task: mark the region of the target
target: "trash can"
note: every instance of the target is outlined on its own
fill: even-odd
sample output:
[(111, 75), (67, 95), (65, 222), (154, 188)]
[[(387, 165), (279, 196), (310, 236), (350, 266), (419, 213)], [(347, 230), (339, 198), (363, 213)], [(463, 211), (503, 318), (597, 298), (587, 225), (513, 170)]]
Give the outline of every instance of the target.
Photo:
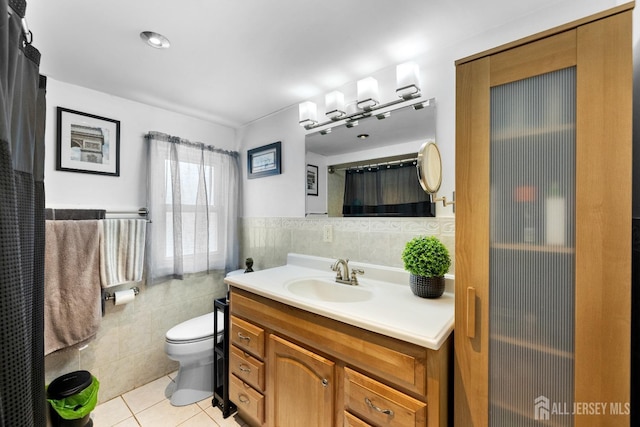
[(50, 405), (50, 417), (53, 427), (90, 427), (94, 424), (90, 417), (90, 413), (95, 407), (97, 402), (99, 383), (97, 379), (88, 371), (81, 370), (69, 373), (55, 379), (47, 388), (47, 400)]

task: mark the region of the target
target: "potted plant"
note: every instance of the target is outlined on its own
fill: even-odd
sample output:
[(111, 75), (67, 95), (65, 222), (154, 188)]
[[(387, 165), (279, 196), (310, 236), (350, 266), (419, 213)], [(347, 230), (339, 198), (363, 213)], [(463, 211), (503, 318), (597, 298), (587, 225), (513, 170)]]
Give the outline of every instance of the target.
[(445, 286), (444, 274), (448, 271), (451, 263), (449, 252), (445, 245), (436, 236), (417, 236), (407, 243), (402, 254), (402, 259), (404, 264), (404, 268), (410, 273), (410, 288), (415, 295), (426, 298), (438, 298), (443, 294)]

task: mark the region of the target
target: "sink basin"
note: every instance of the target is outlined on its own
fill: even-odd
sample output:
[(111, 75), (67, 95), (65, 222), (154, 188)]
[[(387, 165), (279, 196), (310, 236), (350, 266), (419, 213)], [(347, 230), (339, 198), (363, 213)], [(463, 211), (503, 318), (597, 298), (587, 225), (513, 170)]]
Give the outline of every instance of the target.
[(371, 291), (360, 287), (337, 283), (333, 280), (316, 278), (306, 278), (302, 279), (298, 279), (288, 282), (285, 286), (290, 292), (296, 295), (315, 300), (331, 302), (359, 302), (371, 299), (372, 295)]

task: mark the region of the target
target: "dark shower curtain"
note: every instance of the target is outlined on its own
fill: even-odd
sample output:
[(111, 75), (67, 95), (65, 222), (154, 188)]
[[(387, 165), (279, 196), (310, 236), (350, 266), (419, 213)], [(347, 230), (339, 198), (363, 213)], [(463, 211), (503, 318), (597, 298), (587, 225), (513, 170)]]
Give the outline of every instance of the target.
[(416, 172), (415, 161), (392, 165), (382, 165), (350, 169), (345, 172), (345, 187), (342, 212), (345, 217), (366, 217), (383, 216), (406, 217), (435, 217), (435, 205), (431, 202), (431, 198), (420, 186)]
[(26, 9), (26, 0), (0, 0), (0, 138), (0, 427), (39, 426), (46, 425), (44, 385), (43, 301), (44, 264), (44, 170), (45, 78), (39, 75), (40, 54), (31, 44), (31, 35), (24, 35), (22, 24)]

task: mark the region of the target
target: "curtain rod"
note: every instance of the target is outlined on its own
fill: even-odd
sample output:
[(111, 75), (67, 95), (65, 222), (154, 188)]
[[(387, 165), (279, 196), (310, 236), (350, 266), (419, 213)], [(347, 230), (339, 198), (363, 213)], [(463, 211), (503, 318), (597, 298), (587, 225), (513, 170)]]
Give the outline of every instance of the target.
[(378, 167), (383, 166), (399, 164), (411, 162), (416, 162), (418, 157), (413, 157), (411, 158), (375, 163), (361, 165), (357, 165), (341, 167), (337, 167), (329, 166), (329, 173), (333, 173), (334, 171), (341, 170), (357, 170), (361, 169)]
[(154, 131), (150, 131), (145, 135), (145, 139), (150, 140), (156, 140), (186, 145), (223, 154), (239, 157), (239, 152), (235, 151), (221, 149), (211, 145), (200, 142), (194, 142), (177, 136), (173, 136), (165, 133)]

